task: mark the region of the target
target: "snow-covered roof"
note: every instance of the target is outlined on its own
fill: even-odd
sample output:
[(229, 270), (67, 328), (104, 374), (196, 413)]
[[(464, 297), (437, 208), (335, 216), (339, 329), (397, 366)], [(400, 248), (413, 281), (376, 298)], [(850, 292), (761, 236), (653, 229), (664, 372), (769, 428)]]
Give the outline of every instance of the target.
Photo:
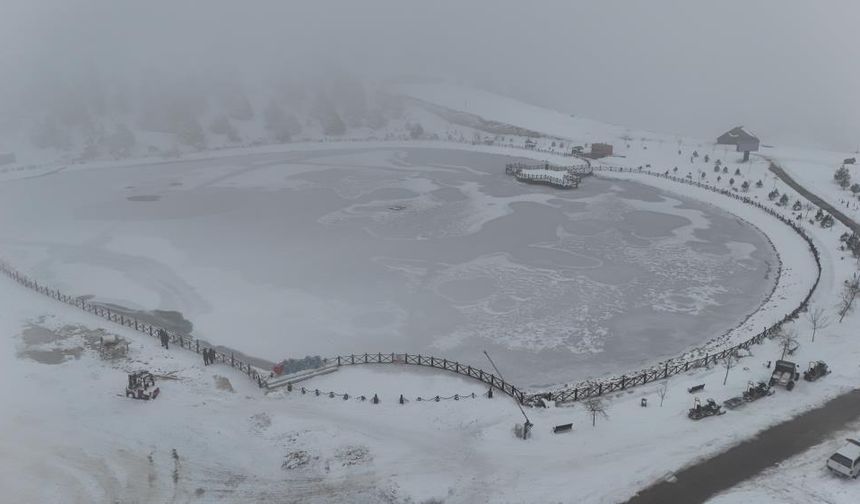
[(752, 133), (745, 130), (743, 126), (738, 126), (723, 134), (732, 138), (741, 139), (749, 139), (747, 140), (757, 139), (756, 135), (752, 134)]
[(860, 457), (860, 443), (853, 440), (848, 440), (850, 441), (840, 448), (836, 453), (840, 454), (852, 460), (855, 460)]

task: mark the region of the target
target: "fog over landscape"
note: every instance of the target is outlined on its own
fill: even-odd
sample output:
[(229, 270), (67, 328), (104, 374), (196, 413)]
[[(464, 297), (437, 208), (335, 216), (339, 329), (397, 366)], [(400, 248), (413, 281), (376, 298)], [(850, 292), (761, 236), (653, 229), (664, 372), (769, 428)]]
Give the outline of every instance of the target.
[(303, 2), (158, 1), (141, 4), (92, 0), (3, 0), (0, 18), (0, 61), (4, 70), (0, 85), (0, 100), (6, 123), (54, 105), (78, 91), (100, 88), (204, 85), (216, 76), (231, 75), (253, 90), (288, 80), (315, 83), (336, 72), (345, 72), (372, 83), (401, 78), (440, 79), (464, 83), (573, 114), (637, 128), (710, 137), (732, 125), (742, 124), (758, 132), (766, 144), (778, 142), (854, 151), (860, 142), (860, 72), (856, 22), (860, 17), (860, 4), (849, 1), (806, 2), (801, 0), (748, 2), (735, 0), (707, 4), (665, 0), (645, 2), (561, 1), (537, 2), (487, 1), (406, 2), (391, 0)]
[(574, 504), (857, 504), (860, 493), (860, 148), (860, 2), (856, 0), (517, 0), (0, 0), (0, 501), (29, 503)]

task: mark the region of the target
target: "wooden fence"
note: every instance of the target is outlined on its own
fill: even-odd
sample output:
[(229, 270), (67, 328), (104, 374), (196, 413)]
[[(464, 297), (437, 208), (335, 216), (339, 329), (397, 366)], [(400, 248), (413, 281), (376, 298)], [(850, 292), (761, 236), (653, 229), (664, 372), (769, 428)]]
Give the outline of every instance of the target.
[(526, 399), (526, 394), (513, 385), (494, 375), (486, 372), (479, 368), (442, 358), (431, 356), (403, 353), (365, 353), (339, 356), (327, 359), (326, 362), (338, 366), (372, 364), (391, 364), (423, 366), (453, 372), (482, 382), (510, 396), (522, 404)]
[[(564, 166), (555, 165), (548, 163), (539, 164), (511, 163), (506, 164), (506, 174), (513, 176), (519, 181), (529, 183), (539, 183), (559, 187), (565, 189), (577, 188), (582, 178), (593, 173), (589, 162), (580, 165)], [(558, 172), (558, 175), (550, 175), (533, 173), (539, 171)]]
[[(812, 240), (801, 226), (766, 205), (730, 190), (717, 188), (694, 180), (648, 170), (608, 166), (593, 167), (589, 162), (586, 169), (588, 175), (596, 171), (646, 174), (705, 189), (730, 197), (763, 210), (789, 226), (806, 241), (815, 259), (817, 270), (815, 282), (800, 304), (775, 324), (745, 341), (724, 350), (695, 359), (684, 361), (672, 359), (647, 369), (616, 377), (542, 393), (526, 394), (515, 386), (494, 375), (477, 368), (438, 357), (409, 354), (387, 353), (374, 353), (338, 356), (326, 360), (338, 366), (364, 364), (399, 364), (423, 366), (449, 371), (478, 380), (505, 393), (521, 403), (532, 404), (541, 399), (567, 402), (596, 397), (652, 382), (694, 369), (717, 363), (722, 359), (740, 349), (746, 349), (778, 331), (784, 323), (796, 319), (807, 307), (810, 299), (818, 285), (821, 275), (820, 254)], [(87, 302), (84, 298), (67, 295), (43, 285), (12, 268), (7, 264), (0, 262), (0, 271), (23, 286), (62, 302), (79, 308), (87, 312), (156, 338), (160, 329), (168, 333), (170, 343), (199, 354), (203, 349), (212, 347), (194, 338), (140, 320), (125, 314), (115, 312), (99, 304)], [(263, 371), (231, 354), (215, 350), (215, 360), (237, 369), (263, 387), (268, 376), (268, 371)], [(573, 156), (565, 153), (550, 152), (557, 155)], [(543, 168), (543, 164), (534, 167)]]
[(177, 345), (181, 348), (198, 353), (207, 348), (213, 348), (215, 361), (228, 365), (240, 371), (256, 382), (258, 386), (263, 387), (265, 372), (248, 363), (236, 357), (234, 353), (227, 353), (219, 351), (195, 338), (143, 321), (123, 313), (119, 313), (99, 304), (87, 302), (84, 298), (65, 294), (56, 289), (52, 289), (36, 281), (12, 268), (7, 264), (0, 262), (0, 271), (21, 285), (56, 300), (75, 307), (104, 319), (135, 330), (141, 333), (157, 338), (160, 330), (164, 330), (168, 334), (169, 344)]
[[(83, 298), (63, 294), (58, 290), (49, 288), (26, 276), (4, 263), (0, 263), (0, 271), (23, 286), (56, 300), (78, 308), (109, 321), (157, 338), (160, 330), (167, 331), (170, 344), (177, 345), (181, 348), (199, 353), (205, 348), (212, 348), (199, 340), (109, 309), (99, 304), (86, 302)], [(508, 395), (522, 403), (525, 399), (525, 394), (513, 385), (492, 374), (475, 367), (439, 357), (404, 353), (366, 353), (340, 356), (325, 359), (323, 366), (330, 365), (341, 366), (367, 364), (395, 364), (425, 366), (453, 372), (480, 381)], [(223, 363), (237, 369), (255, 381), (259, 387), (263, 387), (268, 379), (268, 371), (261, 370), (237, 357), (232, 353), (226, 353), (215, 350), (215, 362)]]
[(597, 397), (648, 383), (716, 363), (741, 349), (746, 349), (755, 344), (759, 344), (767, 337), (779, 331), (783, 324), (795, 319), (806, 309), (811, 298), (819, 283), (822, 272), (820, 254), (812, 239), (800, 225), (773, 209), (747, 196), (739, 194), (733, 191), (719, 188), (685, 178), (644, 170), (620, 167), (596, 167), (596, 171), (624, 173), (639, 173), (662, 178), (712, 191), (756, 207), (771, 215), (790, 227), (805, 240), (815, 260), (817, 271), (814, 283), (799, 305), (775, 324), (741, 343), (706, 356), (691, 360), (683, 361), (672, 359), (647, 369), (617, 377), (577, 385), (550, 392), (531, 394), (526, 397), (525, 402), (531, 404), (540, 399), (568, 402)]

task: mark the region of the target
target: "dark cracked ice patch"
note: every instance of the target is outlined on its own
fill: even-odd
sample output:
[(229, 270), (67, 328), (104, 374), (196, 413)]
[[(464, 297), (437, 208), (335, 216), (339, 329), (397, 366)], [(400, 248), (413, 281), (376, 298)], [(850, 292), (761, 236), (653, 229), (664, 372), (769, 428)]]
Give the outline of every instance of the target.
[(141, 202), (152, 202), (157, 201), (161, 199), (161, 195), (136, 195), (134, 196), (130, 196), (126, 198), (130, 201)]

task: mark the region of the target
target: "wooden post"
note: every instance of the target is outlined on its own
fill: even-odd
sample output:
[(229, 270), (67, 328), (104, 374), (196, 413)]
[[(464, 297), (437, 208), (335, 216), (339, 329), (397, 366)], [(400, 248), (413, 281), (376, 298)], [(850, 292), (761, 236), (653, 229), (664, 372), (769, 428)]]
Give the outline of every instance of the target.
[(233, 353), (231, 351), (231, 367), (235, 367), (235, 357)]

